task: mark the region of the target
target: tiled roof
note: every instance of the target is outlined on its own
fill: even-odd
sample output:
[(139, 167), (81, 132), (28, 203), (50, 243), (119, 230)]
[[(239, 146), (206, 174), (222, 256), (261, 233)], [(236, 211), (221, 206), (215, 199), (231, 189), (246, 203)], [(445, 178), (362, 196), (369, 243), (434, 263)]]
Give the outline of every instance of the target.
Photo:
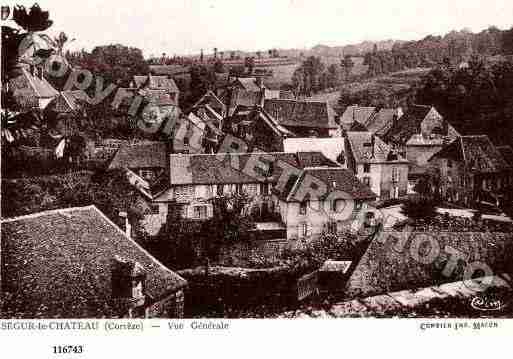
[(129, 168), (133, 169), (142, 168), (166, 168), (167, 162), (167, 150), (165, 142), (149, 142), (145, 142), (134, 144), (123, 144), (116, 153), (108, 168), (111, 169), (120, 169)]
[(174, 80), (166, 76), (152, 75), (149, 76), (149, 82), (147, 75), (136, 75), (133, 77), (136, 88), (139, 88), (147, 86), (151, 89), (160, 90), (167, 90), (171, 92), (180, 92)]
[[(328, 159), (319, 152), (310, 152), (288, 153), (278, 152), (276, 153), (241, 153), (219, 154), (202, 154), (188, 155), (174, 154), (170, 155), (170, 173), (171, 185), (198, 184), (226, 184), (249, 183), (259, 183), (261, 179), (253, 177), (245, 173), (245, 167), (251, 156), (259, 156), (257, 160), (269, 163), (266, 157), (271, 157), (273, 163), (285, 162), (298, 169), (302, 169), (309, 166), (321, 166), (338, 167), (339, 165)], [(282, 171), (279, 164), (271, 166), (273, 172), (264, 174), (269, 182), (277, 181)]]
[[(471, 263), (477, 260), (487, 264), (496, 273), (504, 271), (510, 272), (512, 268), (507, 268), (511, 262), (511, 234), (507, 233), (473, 232), (417, 232), (407, 233), (406, 241), (402, 242), (405, 249), (401, 251), (397, 250), (398, 238), (404, 238), (405, 233), (394, 232), (385, 234), (383, 238), (379, 236), (373, 240), (347, 282), (346, 293), (349, 297), (362, 297), (395, 291), (418, 288), (441, 284), (463, 279), (463, 267), (460, 262), (456, 267), (453, 273), (447, 276), (442, 273), (445, 269), (449, 253), (444, 253), (443, 248), (452, 248), (466, 256), (466, 262)], [(425, 264), (409, 253), (412, 242), (416, 238), (422, 238), (428, 247), (431, 240), (436, 241), (441, 251), (432, 263)], [(427, 256), (432, 248), (424, 251), (421, 246), (419, 256)]]
[(469, 171), (480, 173), (495, 173), (503, 171), (510, 170), (511, 168), (503, 157), (500, 151), (494, 146), (486, 135), (478, 135), (476, 136), (461, 136), (432, 156), (432, 158), (452, 158), (458, 160), (463, 159)]
[(498, 146), (495, 148), (497, 148), (505, 160), (512, 169), (513, 167), (513, 148), (509, 146)]
[(486, 135), (482, 135), (480, 136), (461, 136), (459, 139), (461, 143), (465, 160), (472, 170), (480, 172), (497, 172), (511, 169), (501, 154)]
[(390, 159), (391, 147), (384, 143), (379, 137), (374, 135), (370, 132), (347, 132), (346, 136), (352, 153), (357, 163), (373, 163), (396, 162), (408, 162), (398, 154), (395, 155), (394, 159)]
[(71, 112), (80, 111), (83, 107), (83, 103), (87, 103), (91, 100), (84, 92), (80, 90), (74, 91), (64, 91), (48, 105), (48, 107), (59, 113), (67, 113)]
[(164, 266), (127, 236), (94, 206), (74, 208), (49, 211), (2, 221), (1, 245), (2, 255), (1, 271), (2, 295), (5, 300), (2, 313), (8, 317), (43, 318), (91, 318), (114, 317), (118, 314), (111, 301), (111, 262), (116, 255), (133, 262), (141, 264), (146, 274), (146, 294), (157, 300), (176, 291), (188, 284), (185, 280)]
[[(239, 117), (239, 119), (249, 120), (250, 118), (254, 119), (256, 118), (262, 120), (272, 131), (281, 136), (289, 137), (293, 137), (296, 135), (283, 126), (272, 116), (263, 109), (259, 107), (255, 108), (250, 106), (241, 106), (239, 105), (232, 114), (233, 118)], [(257, 116), (254, 115), (257, 114)]]
[(256, 78), (252, 77), (247, 77), (249, 78), (238, 78), (234, 81), (240, 83), (241, 86), (247, 91), (256, 92), (260, 92), (260, 88), (257, 83)]
[(372, 192), (370, 188), (359, 181), (351, 171), (340, 167), (336, 168), (330, 168), (310, 167), (303, 170), (300, 176), (288, 193), (282, 193), (281, 196), (286, 197), (287, 201), (298, 201), (303, 199), (301, 198), (296, 198), (296, 195), (307, 175), (311, 175), (322, 181), (327, 187), (327, 195), (332, 192), (337, 191), (343, 192), (351, 196), (352, 199), (374, 199), (378, 196)]
[[(418, 105), (413, 105), (408, 108), (406, 112), (399, 121), (395, 121), (387, 132), (384, 134), (383, 139), (388, 143), (392, 142), (405, 144), (414, 134), (419, 134), (421, 131), (421, 124), (428, 114), (433, 108), (432, 106)], [(448, 125), (444, 120), (444, 123), (443, 135), (447, 135)]]
[(361, 124), (366, 125), (374, 114), (376, 113), (376, 107), (362, 107), (355, 105), (351, 106), (348, 106), (341, 117), (340, 122), (341, 124), (346, 123), (351, 123), (355, 121)]
[(335, 115), (334, 111), (327, 102), (309, 101), (302, 101), (279, 99), (266, 99), (264, 102), (264, 110), (279, 122), (282, 126), (295, 127), (322, 128), (335, 129), (339, 127), (334, 120)]
[(13, 92), (13, 95), (17, 103), (23, 108), (38, 108), (38, 99), (50, 99), (58, 96), (59, 92), (52, 87), (44, 77), (42, 79), (37, 76), (32, 75), (25, 67), (17, 67), (13, 72), (9, 81), (9, 85)]
[(392, 126), (395, 121), (398, 120), (398, 109), (387, 109), (383, 108), (376, 114), (369, 119), (364, 125), (366, 126), (367, 130), (379, 136), (382, 136), (386, 134)]

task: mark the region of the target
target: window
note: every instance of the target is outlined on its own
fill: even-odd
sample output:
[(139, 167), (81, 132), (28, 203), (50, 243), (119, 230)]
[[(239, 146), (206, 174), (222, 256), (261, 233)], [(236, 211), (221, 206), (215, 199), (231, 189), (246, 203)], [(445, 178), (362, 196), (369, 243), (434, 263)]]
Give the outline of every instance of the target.
[(332, 202), (331, 210), (334, 212), (338, 213), (342, 211), (344, 207), (345, 203), (345, 200), (341, 199), (334, 199)]
[(260, 193), (263, 195), (268, 195), (269, 193), (269, 184), (267, 183), (261, 183), (260, 186)]
[(364, 163), (363, 166), (363, 172), (365, 173), (369, 173), (370, 171), (370, 164), (368, 163)]
[(221, 184), (217, 184), (216, 187), (216, 192), (217, 196), (222, 196), (223, 194), (223, 185)]
[(308, 224), (306, 223), (302, 223), (301, 226), (301, 235), (304, 237), (308, 236)]
[(189, 139), (188, 137), (184, 137), (183, 140), (183, 144), (186, 146), (190, 145), (189, 144)]
[(451, 159), (448, 159), (447, 162), (447, 167), (450, 168), (452, 167), (452, 163)]
[(399, 172), (397, 167), (393, 167), (392, 170), (392, 181), (394, 182), (398, 182), (399, 180)]
[(207, 206), (203, 205), (199, 206), (195, 206), (194, 209), (194, 218), (199, 219), (203, 219), (207, 218)]
[(362, 208), (363, 202), (360, 200), (355, 200), (354, 203), (354, 210), (357, 211), (361, 210)]
[(151, 204), (149, 205), (151, 214), (158, 214), (159, 212), (159, 205), (157, 204)]
[(153, 174), (154, 173), (150, 170), (140, 170), (140, 177), (147, 180), (152, 178)]
[(308, 201), (306, 200), (301, 202), (300, 201), (300, 205), (299, 214), (304, 215), (306, 214), (308, 205)]
[(336, 234), (337, 232), (337, 222), (331, 221), (327, 223), (327, 225), (328, 233), (332, 234)]
[(370, 187), (371, 183), (371, 181), (370, 177), (364, 177), (363, 179), (363, 183), (368, 186)]
[(243, 184), (237, 184), (236, 187), (236, 193), (238, 194), (242, 194), (243, 192)]

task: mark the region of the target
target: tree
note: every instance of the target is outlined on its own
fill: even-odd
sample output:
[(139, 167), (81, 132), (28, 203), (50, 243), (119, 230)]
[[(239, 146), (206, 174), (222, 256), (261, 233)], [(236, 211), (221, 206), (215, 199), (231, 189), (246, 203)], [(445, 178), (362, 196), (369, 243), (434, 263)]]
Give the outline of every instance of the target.
[(90, 71), (97, 76), (101, 76), (104, 80), (104, 86), (109, 83), (119, 84), (121, 86), (128, 86), (134, 75), (148, 74), (150, 71), (148, 64), (144, 58), (141, 50), (133, 47), (129, 47), (119, 44), (114, 45), (96, 46), (90, 54), (84, 51), (79, 58), (73, 60), (73, 64)]
[(249, 75), (253, 74), (253, 72), (255, 65), (255, 58), (251, 56), (252, 57), (245, 57), (245, 59), (244, 63), (246, 68), (247, 68), (247, 72)]
[(436, 216), (436, 208), (435, 203), (431, 199), (423, 197), (409, 199), (404, 203), (403, 203), (401, 212), (406, 216), (414, 220), (426, 220), (432, 218)]
[(28, 12), (24, 6), (18, 5), (14, 7), (13, 14), (13, 18), (16, 23), (25, 30), (29, 32), (43, 31), (49, 28), (53, 23), (53, 21), (49, 19), (49, 12), (41, 9), (37, 3), (31, 7)]

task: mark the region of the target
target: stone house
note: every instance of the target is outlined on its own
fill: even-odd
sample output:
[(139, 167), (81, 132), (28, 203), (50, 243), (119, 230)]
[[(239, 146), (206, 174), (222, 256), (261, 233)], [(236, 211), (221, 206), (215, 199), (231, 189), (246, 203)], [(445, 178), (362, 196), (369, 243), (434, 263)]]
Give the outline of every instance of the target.
[(439, 177), (441, 197), (448, 201), (470, 205), (475, 201), (497, 199), (501, 189), (511, 182), (511, 167), (506, 161), (499, 150), (495, 147), (486, 134), (476, 136), (460, 136), (431, 157), (427, 163), (436, 171)]
[(347, 166), (356, 176), (356, 177), (366, 185), (370, 187), (373, 192), (376, 193), (379, 200), (384, 200), (402, 197), (407, 194), (408, 186), (408, 161), (381, 140), (378, 136), (374, 135), (370, 132), (346, 132), (346, 143), (345, 150)]
[[(242, 153), (220, 154), (196, 154), (192, 155), (178, 154), (169, 155), (170, 172), (167, 176), (167, 185), (160, 181), (154, 185), (143, 182), (132, 173), (128, 172), (132, 182), (145, 198), (152, 210), (146, 213), (143, 222), (145, 230), (151, 235), (156, 234), (167, 220), (170, 207), (178, 208), (183, 218), (195, 220), (204, 220), (213, 217), (213, 197), (240, 195), (248, 197), (248, 204), (246, 210), (262, 218), (270, 217), (276, 212), (275, 203), (272, 199), (273, 189), (279, 181), (284, 169), (291, 169), (297, 176), (301, 169), (312, 166), (321, 167), (338, 167), (339, 165), (328, 159), (318, 152), (281, 153)], [(255, 171), (260, 171), (258, 175)]]
[(286, 138), (283, 143), (285, 152), (294, 153), (304, 151), (320, 152), (330, 160), (340, 163), (341, 167), (345, 167), (345, 143), (344, 145), (345, 137), (315, 138), (294, 137), (292, 138)]
[(243, 106), (237, 106), (232, 115), (226, 118), (223, 123), (223, 131), (243, 140), (248, 146), (248, 150), (255, 150), (267, 152), (279, 152), (283, 151), (283, 140), (296, 135), (280, 124), (262, 108), (258, 106), (249, 107)]
[(339, 122), (341, 128), (346, 131), (349, 131), (355, 128), (355, 126), (361, 125), (365, 126), (375, 115), (377, 113), (375, 107), (367, 107), (355, 105), (351, 105), (353, 106), (348, 106), (340, 117)]
[(187, 286), (187, 281), (163, 265), (134, 241), (94, 206), (46, 211), (2, 220), (1, 246), (2, 258), (0, 275), (3, 319), (16, 318), (39, 319), (62, 318), (182, 318), (184, 313), (184, 291)]
[[(358, 180), (351, 171), (340, 167), (306, 167), (301, 172), (282, 192), (274, 191), (275, 209), (280, 215), (285, 227), (288, 240), (308, 240), (316, 238), (323, 233), (337, 234), (352, 229), (355, 221), (362, 221), (367, 219), (368, 203), (373, 202), (377, 196), (369, 187)], [(317, 196), (308, 194), (304, 196), (300, 195), (305, 189), (312, 188), (312, 184), (326, 189)]]
[(169, 100), (169, 103), (177, 106), (179, 101), (179, 96), (180, 92), (174, 80), (168, 76), (160, 75), (158, 76), (150, 74), (146, 75), (134, 75), (130, 85), (130, 89), (137, 89), (138, 92), (152, 98), (159, 98), (161, 101), (165, 100)]
[(284, 127), (299, 137), (314, 137), (323, 138), (340, 136), (340, 131), (339, 126), (335, 121), (335, 112), (331, 106), (326, 102), (316, 101), (275, 99), (265, 99), (263, 107), (266, 112), (276, 120), (278, 124)]
[(8, 89), (12, 92), (18, 111), (22, 112), (32, 110), (44, 110), (46, 107), (59, 93), (43, 76), (43, 68), (40, 66), (32, 66), (20, 64), (15, 68), (13, 69), (9, 76)]
[(410, 162), (409, 176), (412, 185), (422, 176), (426, 175), (427, 167), (427, 161), (433, 154), (437, 152), (446, 144), (456, 138), (459, 134), (443, 117), (434, 107), (422, 105), (411, 105), (399, 120), (394, 122), (390, 128), (381, 138), (395, 149)]

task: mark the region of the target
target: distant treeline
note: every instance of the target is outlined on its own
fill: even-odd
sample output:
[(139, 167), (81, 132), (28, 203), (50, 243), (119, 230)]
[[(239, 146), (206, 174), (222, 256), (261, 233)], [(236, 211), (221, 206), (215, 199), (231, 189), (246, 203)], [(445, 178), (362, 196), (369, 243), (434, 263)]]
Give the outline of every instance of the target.
[(428, 36), (421, 40), (394, 44), (391, 50), (378, 50), (376, 46), (372, 52), (367, 53), (364, 57), (364, 65), (368, 65), (367, 76), (376, 76), (418, 67), (432, 67), (447, 62), (453, 64), (468, 60), (471, 56), (476, 54), (484, 56), (507, 55), (513, 54), (513, 29), (503, 31), (495, 27), (491, 27), (479, 33), (473, 33), (467, 30), (453, 31), (443, 36)]

